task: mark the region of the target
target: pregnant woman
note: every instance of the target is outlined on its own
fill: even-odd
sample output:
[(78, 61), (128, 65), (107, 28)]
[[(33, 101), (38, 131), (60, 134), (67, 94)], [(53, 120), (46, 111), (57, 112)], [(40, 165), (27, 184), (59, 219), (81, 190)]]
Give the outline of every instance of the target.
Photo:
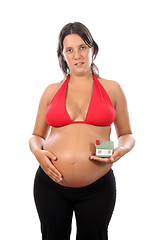
[[(115, 178), (112, 169), (112, 165), (124, 155), (132, 149), (135, 141), (131, 130), (125, 96), (120, 86), (117, 82), (104, 79), (99, 77), (98, 70), (93, 62), (98, 52), (98, 47), (87, 27), (78, 22), (68, 24), (63, 27), (60, 33), (58, 43), (58, 55), (60, 66), (65, 76), (65, 80), (51, 84), (45, 90), (40, 100), (39, 107), (34, 129), (29, 143), (31, 150), (40, 164), (36, 174), (34, 184), (34, 194), (35, 202), (41, 224), (42, 240), (69, 240), (70, 238), (73, 211), (75, 212), (77, 231), (76, 240), (108, 240), (108, 226), (115, 206), (116, 192)], [(114, 122), (118, 138), (118, 147), (114, 149), (112, 156), (109, 158), (100, 158), (95, 156), (95, 144), (96, 140), (103, 140), (110, 141), (111, 125)]]

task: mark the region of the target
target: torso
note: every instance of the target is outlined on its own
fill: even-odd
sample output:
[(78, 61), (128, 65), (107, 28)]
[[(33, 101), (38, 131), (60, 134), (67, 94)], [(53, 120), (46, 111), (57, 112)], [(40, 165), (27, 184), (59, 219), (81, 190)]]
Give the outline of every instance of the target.
[[(90, 184), (98, 179), (107, 173), (113, 165), (96, 161), (89, 158), (90, 156), (95, 154), (95, 141), (98, 139), (103, 140), (110, 141), (111, 127), (94, 126), (94, 125), (79, 123), (75, 123), (60, 127), (52, 127), (51, 132), (44, 145), (43, 149), (50, 151), (58, 157), (58, 161), (54, 161), (54, 165), (62, 174), (64, 178), (59, 184), (70, 187), (81, 187)], [(72, 120), (76, 121), (80, 120), (84, 120), (87, 112), (92, 93), (92, 87), (88, 92), (84, 92), (84, 98), (83, 93), (79, 94), (79, 100), (77, 94), (76, 97), (76, 103), (74, 99), (74, 106), (70, 104), (73, 102), (71, 96), (75, 97), (72, 93), (72, 88), (69, 88), (69, 94), (67, 94), (67, 98), (66, 103), (67, 110)], [(100, 81), (105, 89), (107, 85), (107, 90), (114, 107), (114, 100), (112, 96), (112, 92), (110, 88), (110, 81), (101, 79)], [(59, 88), (62, 83), (57, 83), (57, 88)], [(86, 99), (81, 105), (81, 99)], [(90, 97), (86, 98), (86, 93)], [(71, 108), (74, 109), (73, 115)], [(73, 91), (75, 94), (75, 89)]]

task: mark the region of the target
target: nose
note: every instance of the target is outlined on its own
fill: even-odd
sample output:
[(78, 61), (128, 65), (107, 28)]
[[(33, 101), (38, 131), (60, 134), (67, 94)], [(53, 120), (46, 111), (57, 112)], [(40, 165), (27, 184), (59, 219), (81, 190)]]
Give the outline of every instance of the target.
[(74, 53), (74, 59), (76, 60), (81, 58), (81, 56), (79, 50), (75, 50)]

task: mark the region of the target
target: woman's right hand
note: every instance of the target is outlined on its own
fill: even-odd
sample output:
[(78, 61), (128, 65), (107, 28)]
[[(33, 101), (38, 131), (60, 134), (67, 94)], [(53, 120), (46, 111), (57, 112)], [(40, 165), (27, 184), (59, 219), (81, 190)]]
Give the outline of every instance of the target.
[(40, 165), (43, 170), (53, 181), (58, 182), (62, 181), (63, 177), (61, 173), (57, 170), (53, 163), (53, 161), (56, 161), (57, 159), (57, 158), (53, 153), (49, 152), (51, 151), (43, 150), (40, 149), (36, 151), (35, 156), (40, 164)]

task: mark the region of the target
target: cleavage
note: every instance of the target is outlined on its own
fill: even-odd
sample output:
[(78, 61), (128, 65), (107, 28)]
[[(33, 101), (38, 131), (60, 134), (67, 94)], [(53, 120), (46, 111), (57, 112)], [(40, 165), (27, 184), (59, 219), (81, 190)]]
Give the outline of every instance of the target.
[(89, 108), (91, 100), (93, 94), (91, 90), (91, 88), (89, 92), (88, 89), (79, 90), (77, 89), (69, 89), (69, 92), (67, 88), (66, 97), (66, 109), (69, 116), (72, 121), (85, 121)]

